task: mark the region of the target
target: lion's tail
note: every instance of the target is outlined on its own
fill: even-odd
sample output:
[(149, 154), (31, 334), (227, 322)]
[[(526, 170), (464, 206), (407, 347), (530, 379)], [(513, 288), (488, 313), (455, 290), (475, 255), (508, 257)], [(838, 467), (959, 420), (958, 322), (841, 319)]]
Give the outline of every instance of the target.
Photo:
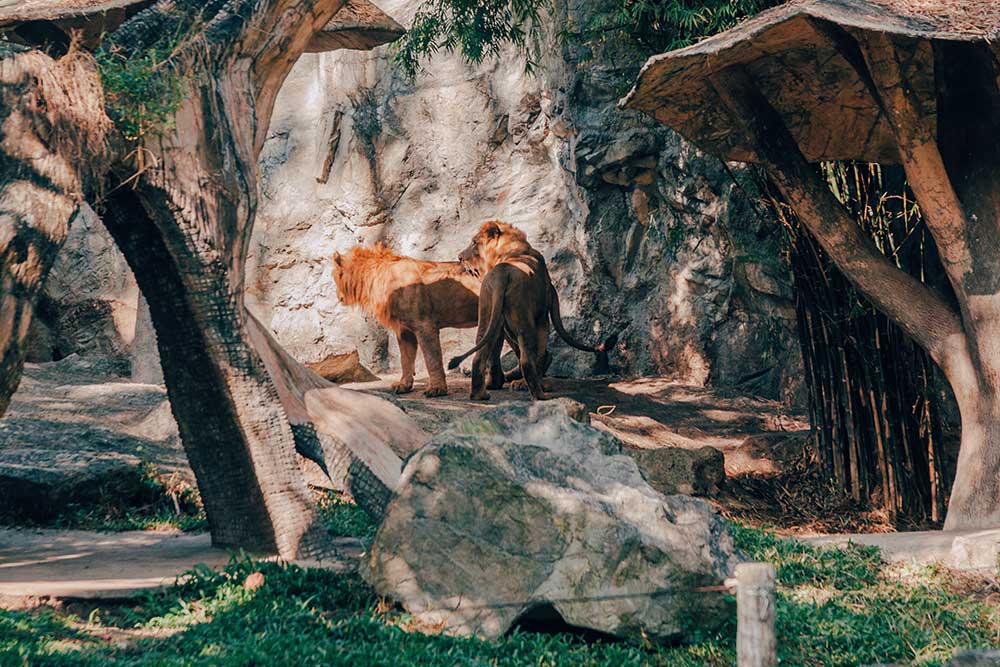
[(606, 373), (610, 371), (610, 366), (608, 356), (609, 352), (618, 342), (618, 332), (613, 333), (603, 342), (595, 347), (585, 345), (574, 338), (564, 327), (561, 317), (558, 295), (554, 286), (550, 284), (549, 289), (549, 316), (554, 328), (562, 339), (571, 346), (579, 350), (594, 353), (597, 357), (595, 368), (596, 373)]
[(493, 299), (491, 306), (490, 318), (487, 330), (473, 348), (458, 356), (451, 358), (448, 364), (448, 369), (452, 370), (458, 367), (464, 360), (492, 342), (495, 343), (501, 333), (503, 321), (504, 289), (496, 289), (492, 291)]

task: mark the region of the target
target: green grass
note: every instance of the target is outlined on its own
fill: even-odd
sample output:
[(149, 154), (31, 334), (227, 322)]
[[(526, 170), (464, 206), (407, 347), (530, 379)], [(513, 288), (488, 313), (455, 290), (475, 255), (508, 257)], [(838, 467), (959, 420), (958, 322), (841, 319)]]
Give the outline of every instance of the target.
[(106, 531), (179, 529), (188, 532), (200, 532), (207, 529), (207, 521), (197, 489), (189, 485), (176, 475), (164, 477), (152, 464), (144, 462), (127, 475), (123, 474), (87, 490), (87, 497), (66, 501), (55, 513), (42, 517), (27, 516), (22, 512), (0, 509), (0, 525)]
[(357, 537), (368, 542), (374, 536), (377, 526), (361, 508), (333, 492), (329, 492), (318, 502), (320, 517), (332, 535), (339, 537)]
[[(349, 665), (359, 667), (386, 665), (514, 667), (522, 665), (616, 667), (623, 665), (687, 667), (734, 664), (733, 625), (692, 645), (663, 648), (643, 647), (625, 643), (589, 642), (575, 636), (514, 633), (494, 642), (416, 632), (413, 620), (400, 611), (386, 609), (357, 576), (238, 558), (220, 573), (197, 569), (185, 583), (148, 595), (134, 607), (94, 611), (87, 634), (73, 618), (49, 613), (0, 612), (0, 665)], [(783, 666), (855, 665), (871, 662), (911, 662), (921, 665), (940, 665), (955, 649), (996, 645), (1000, 622), (996, 606), (969, 598), (967, 582), (937, 568), (906, 568), (883, 564), (872, 549), (859, 547), (826, 551), (792, 543), (753, 529), (736, 528), (738, 545), (750, 558), (771, 560), (777, 567), (781, 584), (777, 608), (779, 644)], [(95, 637), (111, 627), (159, 635), (119, 645)], [(244, 590), (243, 583), (252, 572), (262, 572), (265, 584), (255, 590)], [(339, 504), (334, 513), (349, 515)]]

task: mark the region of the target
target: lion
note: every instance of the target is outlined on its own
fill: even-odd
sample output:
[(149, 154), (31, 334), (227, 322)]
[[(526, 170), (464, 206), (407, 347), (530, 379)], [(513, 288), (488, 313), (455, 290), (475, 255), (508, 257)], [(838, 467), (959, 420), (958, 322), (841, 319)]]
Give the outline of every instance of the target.
[(483, 224), (468, 247), (460, 253), (459, 260), (474, 274), (484, 274), (479, 297), (479, 320), (476, 345), (465, 353), (449, 360), (449, 369), (455, 368), (468, 356), (476, 354), (473, 362), (471, 399), (488, 401), (489, 395), (484, 384), (484, 376), (488, 363), (496, 356), (505, 335), (512, 342), (518, 357), (520, 373), (534, 400), (546, 399), (542, 379), (550, 358), (547, 347), (550, 321), (561, 338), (572, 347), (597, 354), (597, 367), (607, 369), (608, 350), (617, 343), (617, 334), (613, 335), (597, 347), (591, 347), (577, 341), (566, 331), (561, 319), (558, 296), (550, 278), (543, 256), (529, 244), (525, 233), (508, 223), (494, 220)]
[[(417, 348), (421, 348), (429, 376), (429, 383), (423, 394), (430, 397), (447, 395), (447, 386), (440, 342), (440, 330), (444, 328), (471, 328), (477, 326), (480, 278), (469, 272), (460, 261), (444, 262), (425, 261), (399, 255), (379, 242), (373, 248), (358, 246), (343, 254), (335, 252), (333, 256), (333, 277), (337, 287), (339, 301), (346, 305), (357, 305), (396, 335), (400, 351), (402, 371), (399, 381), (392, 385), (393, 392), (402, 394), (412, 391)], [(498, 388), (504, 382), (498, 349), (490, 369), (490, 388)]]

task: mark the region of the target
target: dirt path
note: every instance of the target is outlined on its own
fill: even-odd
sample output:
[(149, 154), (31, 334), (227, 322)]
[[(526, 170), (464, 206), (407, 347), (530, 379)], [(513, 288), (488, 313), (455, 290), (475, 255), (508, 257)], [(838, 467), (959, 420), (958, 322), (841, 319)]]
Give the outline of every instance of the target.
[[(807, 430), (809, 425), (804, 416), (793, 413), (777, 402), (745, 396), (729, 395), (721, 391), (685, 385), (661, 378), (575, 380), (550, 377), (551, 397), (567, 397), (581, 402), (589, 408), (595, 425), (612, 432), (629, 445), (642, 448), (673, 447), (695, 448), (709, 446), (725, 451), (735, 448), (749, 436)], [(471, 410), (484, 410), (503, 402), (531, 400), (526, 392), (508, 389), (491, 390), (489, 402), (469, 400), (470, 379), (460, 374), (453, 373), (448, 376), (450, 395), (437, 398), (424, 398), (419, 380), (414, 391), (394, 398), (428, 431), (438, 431), (449, 421)], [(361, 390), (388, 392), (395, 376), (386, 375), (377, 381), (343, 386)]]

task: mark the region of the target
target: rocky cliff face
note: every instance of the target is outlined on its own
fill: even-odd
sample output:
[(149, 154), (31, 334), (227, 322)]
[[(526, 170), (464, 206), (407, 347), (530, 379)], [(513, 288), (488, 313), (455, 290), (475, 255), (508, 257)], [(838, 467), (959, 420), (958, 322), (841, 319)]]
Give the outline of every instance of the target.
[[(780, 256), (780, 231), (776, 222), (762, 218), (736, 181), (743, 177), (645, 118), (618, 110), (615, 105), (634, 69), (622, 70), (553, 40), (533, 76), (525, 73), (523, 61), (511, 54), (478, 67), (465, 66), (457, 57), (443, 54), (427, 62), (427, 71), (411, 83), (394, 70), (385, 50), (312, 55), (302, 58), (282, 91), (262, 159), (266, 189), (253, 243), (250, 295), (283, 344), (307, 362), (359, 347), (363, 361), (382, 371), (399, 363), (393, 340), (357, 310), (339, 305), (330, 275), (330, 254), (359, 243), (382, 241), (404, 254), (443, 260), (455, 258), (480, 222), (497, 217), (520, 226), (548, 259), (569, 327), (584, 340), (597, 340), (616, 330), (623, 331), (615, 359), (624, 373), (665, 375), (693, 383), (731, 386), (772, 397), (790, 398), (797, 390), (799, 363), (789, 283)], [(583, 375), (593, 361), (586, 355), (558, 345), (552, 374)], [(420, 3), (414, 0), (386, 0), (382, 8), (405, 24)], [(578, 2), (552, 21), (583, 23), (596, 4)], [(446, 354), (472, 342), (472, 331), (447, 334)]]
[[(595, 341), (621, 330), (621, 340), (612, 360), (624, 374), (663, 375), (696, 384), (711, 384), (788, 400), (797, 396), (800, 366), (789, 283), (780, 254), (780, 228), (760, 214), (738, 182), (744, 175), (697, 151), (677, 135), (640, 116), (618, 110), (615, 104), (635, 72), (553, 40), (544, 50), (535, 77), (525, 73), (523, 60), (512, 54), (474, 68), (445, 53), (430, 60), (424, 74), (411, 82), (394, 70), (384, 47), (373, 51), (304, 55), (281, 92), (261, 159), (265, 187), (252, 243), (247, 285), (247, 302), (292, 353), (307, 362), (359, 348), (362, 362), (379, 371), (399, 366), (394, 340), (371, 319), (338, 303), (330, 271), (332, 251), (381, 240), (402, 253), (429, 259), (453, 260), (482, 221), (497, 217), (518, 225), (547, 257), (568, 326), (580, 339)], [(137, 335), (140, 348), (132, 363), (143, 370), (156, 351), (149, 336), (135, 333), (136, 289), (123, 260), (95, 219), (82, 215), (48, 286), (47, 337), (33, 358), (60, 357), (73, 352), (123, 353)], [(557, 343), (552, 375), (587, 374), (593, 358)], [(600, 4), (573, 0), (551, 23), (583, 23)], [(410, 20), (420, 0), (384, 0), (382, 8), (405, 24)], [(445, 332), (445, 356), (473, 343), (473, 331)], [(140, 374), (156, 378), (155, 368)], [(76, 314), (94, 311), (90, 320)]]
[(94, 212), (85, 205), (72, 222), (68, 238), (51, 271), (33, 321), (27, 360), (38, 362), (60, 359), (75, 353), (115, 357), (126, 357), (134, 336), (139, 290), (124, 258)]

